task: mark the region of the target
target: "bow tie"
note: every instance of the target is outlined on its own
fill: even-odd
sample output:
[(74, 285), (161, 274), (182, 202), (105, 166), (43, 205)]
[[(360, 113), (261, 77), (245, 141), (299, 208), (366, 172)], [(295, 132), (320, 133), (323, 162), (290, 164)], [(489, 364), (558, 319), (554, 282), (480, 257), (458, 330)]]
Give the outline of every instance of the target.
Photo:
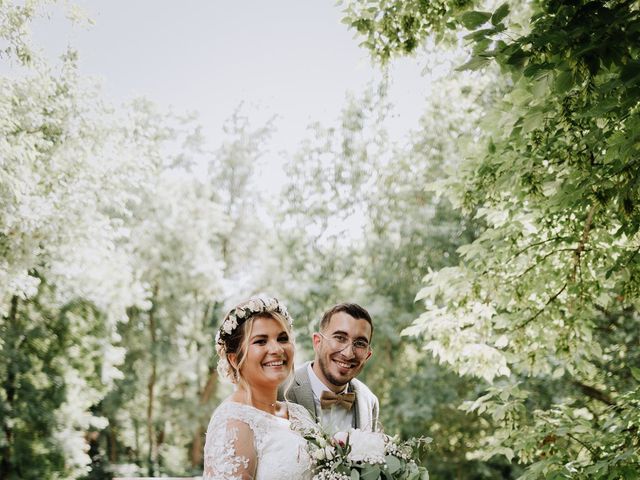
[(337, 394), (329, 391), (323, 391), (321, 395), (320, 402), (322, 409), (330, 408), (336, 405), (340, 406), (348, 410), (352, 408), (356, 396), (354, 392), (345, 393), (341, 394)]

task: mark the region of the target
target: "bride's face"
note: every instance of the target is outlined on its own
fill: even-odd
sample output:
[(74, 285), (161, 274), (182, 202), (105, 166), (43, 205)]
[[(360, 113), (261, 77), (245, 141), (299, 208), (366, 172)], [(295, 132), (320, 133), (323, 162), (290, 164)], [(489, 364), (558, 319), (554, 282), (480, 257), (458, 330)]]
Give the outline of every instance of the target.
[(240, 374), (251, 387), (271, 387), (275, 388), (286, 380), (293, 366), (294, 350), (290, 335), (280, 322), (270, 317), (258, 317), (253, 320), (253, 325), (250, 332), (244, 361), (240, 370)]

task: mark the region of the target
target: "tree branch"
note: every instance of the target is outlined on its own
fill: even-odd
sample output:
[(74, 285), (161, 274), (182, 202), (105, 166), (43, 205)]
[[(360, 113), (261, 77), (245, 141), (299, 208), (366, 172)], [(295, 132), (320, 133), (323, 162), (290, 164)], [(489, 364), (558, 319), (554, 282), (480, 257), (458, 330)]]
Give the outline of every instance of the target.
[(615, 406), (616, 404), (606, 393), (599, 390), (594, 387), (585, 384), (579, 381), (573, 380), (574, 385), (578, 386), (584, 394), (591, 398), (599, 401), (609, 406)]
[(521, 278), (522, 277), (532, 270), (542, 262), (546, 260), (546, 259), (554, 254), (562, 252), (570, 251), (574, 252), (574, 248), (564, 248), (562, 249), (554, 250), (546, 254), (538, 261), (529, 267), (524, 271), (517, 276), (517, 278)]
[(597, 203), (594, 203), (590, 209), (587, 218), (580, 241), (578, 246), (575, 250), (574, 257), (574, 264), (572, 273), (571, 277), (572, 281), (575, 280), (576, 272), (580, 263), (582, 253), (585, 251), (585, 246), (588, 240), (589, 233), (591, 228), (594, 215), (597, 207)]
[(536, 242), (533, 243), (528, 245), (519, 251), (514, 254), (509, 260), (508, 262), (510, 262), (523, 253), (532, 248), (552, 241), (565, 240), (569, 238), (567, 237), (558, 236), (548, 239)]
[(560, 290), (550, 297), (543, 307), (537, 312), (532, 316), (519, 325), (517, 328), (523, 328), (532, 321), (536, 319), (539, 315), (543, 313), (547, 306), (557, 299), (560, 294), (565, 290), (567, 286), (567, 282), (565, 282)]

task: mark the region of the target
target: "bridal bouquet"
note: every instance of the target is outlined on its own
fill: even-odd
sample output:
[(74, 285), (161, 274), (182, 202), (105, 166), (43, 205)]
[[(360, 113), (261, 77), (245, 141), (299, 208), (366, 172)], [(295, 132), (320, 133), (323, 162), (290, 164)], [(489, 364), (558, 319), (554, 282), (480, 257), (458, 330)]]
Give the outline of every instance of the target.
[(422, 437), (399, 443), (398, 439), (378, 432), (369, 432), (356, 429), (352, 429), (347, 432), (337, 432), (332, 436), (318, 428), (304, 433), (313, 463), (314, 475), (313, 480), (428, 480), (429, 476), (426, 468), (418, 465), (414, 459), (421, 447), (431, 442), (430, 438)]

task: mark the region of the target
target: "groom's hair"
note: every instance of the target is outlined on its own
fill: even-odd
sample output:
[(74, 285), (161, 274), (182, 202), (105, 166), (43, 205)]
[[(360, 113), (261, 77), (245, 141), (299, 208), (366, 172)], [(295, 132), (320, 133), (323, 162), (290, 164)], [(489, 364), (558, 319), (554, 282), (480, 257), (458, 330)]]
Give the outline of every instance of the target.
[(371, 336), (372, 338), (374, 328), (371, 317), (367, 310), (355, 303), (341, 303), (332, 307), (324, 313), (320, 323), (320, 329), (321, 331), (327, 328), (331, 318), (335, 313), (343, 312), (356, 319), (362, 319), (367, 321), (371, 327)]

